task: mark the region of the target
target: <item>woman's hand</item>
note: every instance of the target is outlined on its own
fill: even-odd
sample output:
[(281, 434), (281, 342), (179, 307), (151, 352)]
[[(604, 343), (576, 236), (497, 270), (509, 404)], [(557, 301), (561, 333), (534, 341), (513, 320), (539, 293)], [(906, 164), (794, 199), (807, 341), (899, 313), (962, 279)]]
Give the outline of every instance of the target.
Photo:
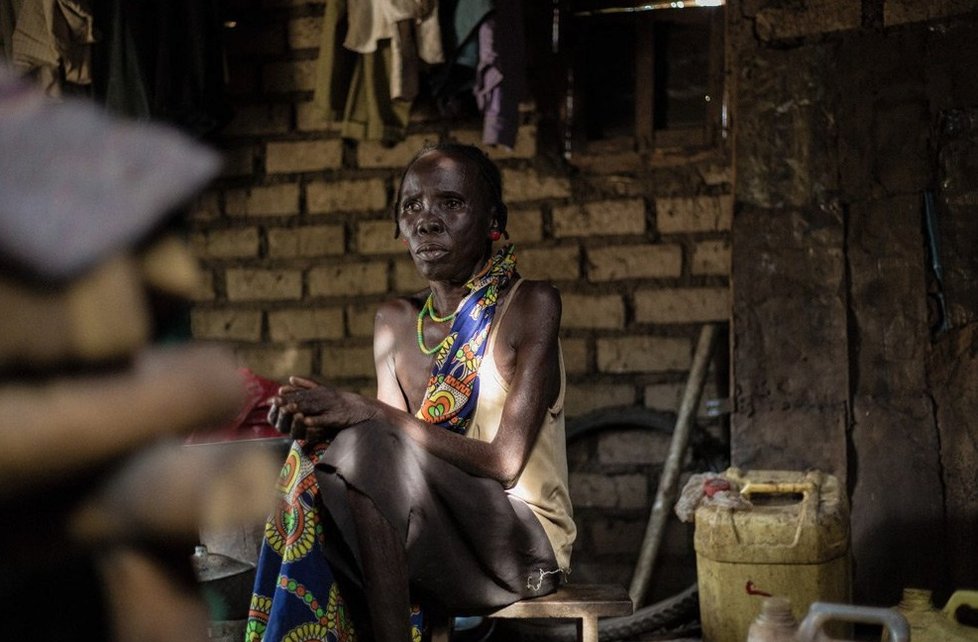
[(321, 440), (344, 428), (373, 418), (378, 410), (364, 397), (300, 377), (290, 377), (289, 384), (279, 388), (278, 393), (272, 400), (268, 420), (278, 431), (300, 440), (315, 441)]

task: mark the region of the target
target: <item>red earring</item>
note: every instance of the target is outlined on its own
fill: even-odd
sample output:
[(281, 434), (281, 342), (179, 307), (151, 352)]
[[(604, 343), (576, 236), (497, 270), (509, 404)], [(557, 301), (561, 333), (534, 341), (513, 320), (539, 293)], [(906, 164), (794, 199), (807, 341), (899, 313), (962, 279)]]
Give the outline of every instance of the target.
[(489, 233), (489, 239), (494, 242), (499, 240), (502, 236), (501, 232), (497, 230), (491, 230)]

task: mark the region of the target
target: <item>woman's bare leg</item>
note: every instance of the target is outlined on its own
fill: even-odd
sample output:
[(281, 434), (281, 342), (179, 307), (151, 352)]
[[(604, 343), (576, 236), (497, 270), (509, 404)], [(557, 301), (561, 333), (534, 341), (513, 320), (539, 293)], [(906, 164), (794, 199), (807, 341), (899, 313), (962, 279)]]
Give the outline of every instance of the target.
[(375, 642), (407, 642), (411, 641), (410, 624), (410, 598), (407, 565), (403, 544), (399, 542), (395, 531), (370, 498), (348, 487), (347, 495), (356, 527), (358, 543), (364, 575), (364, 590)]

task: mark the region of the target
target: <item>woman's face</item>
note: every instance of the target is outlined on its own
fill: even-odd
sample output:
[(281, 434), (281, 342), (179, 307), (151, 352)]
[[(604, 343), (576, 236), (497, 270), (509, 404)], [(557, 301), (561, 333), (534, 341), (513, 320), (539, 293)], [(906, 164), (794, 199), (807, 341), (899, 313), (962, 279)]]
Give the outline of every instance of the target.
[(398, 227), (403, 238), (407, 240), (410, 253), (420, 274), (428, 280), (448, 281), (454, 283), (464, 283), (484, 266), (490, 250), (488, 236), (494, 215), (488, 196), (488, 190), (472, 162), (445, 152), (434, 150), (423, 155), (414, 162), (405, 175), (400, 188), (400, 207), (398, 213)]

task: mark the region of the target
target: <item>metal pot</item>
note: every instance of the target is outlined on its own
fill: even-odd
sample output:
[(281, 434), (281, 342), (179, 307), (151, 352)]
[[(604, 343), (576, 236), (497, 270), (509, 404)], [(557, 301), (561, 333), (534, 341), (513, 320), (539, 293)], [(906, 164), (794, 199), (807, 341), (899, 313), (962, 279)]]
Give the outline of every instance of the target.
[(210, 607), (212, 621), (246, 619), (247, 618), (254, 582), (256, 569), (255, 565), (225, 555), (209, 552), (206, 546), (197, 546), (192, 557), (192, 563), (197, 580)]

